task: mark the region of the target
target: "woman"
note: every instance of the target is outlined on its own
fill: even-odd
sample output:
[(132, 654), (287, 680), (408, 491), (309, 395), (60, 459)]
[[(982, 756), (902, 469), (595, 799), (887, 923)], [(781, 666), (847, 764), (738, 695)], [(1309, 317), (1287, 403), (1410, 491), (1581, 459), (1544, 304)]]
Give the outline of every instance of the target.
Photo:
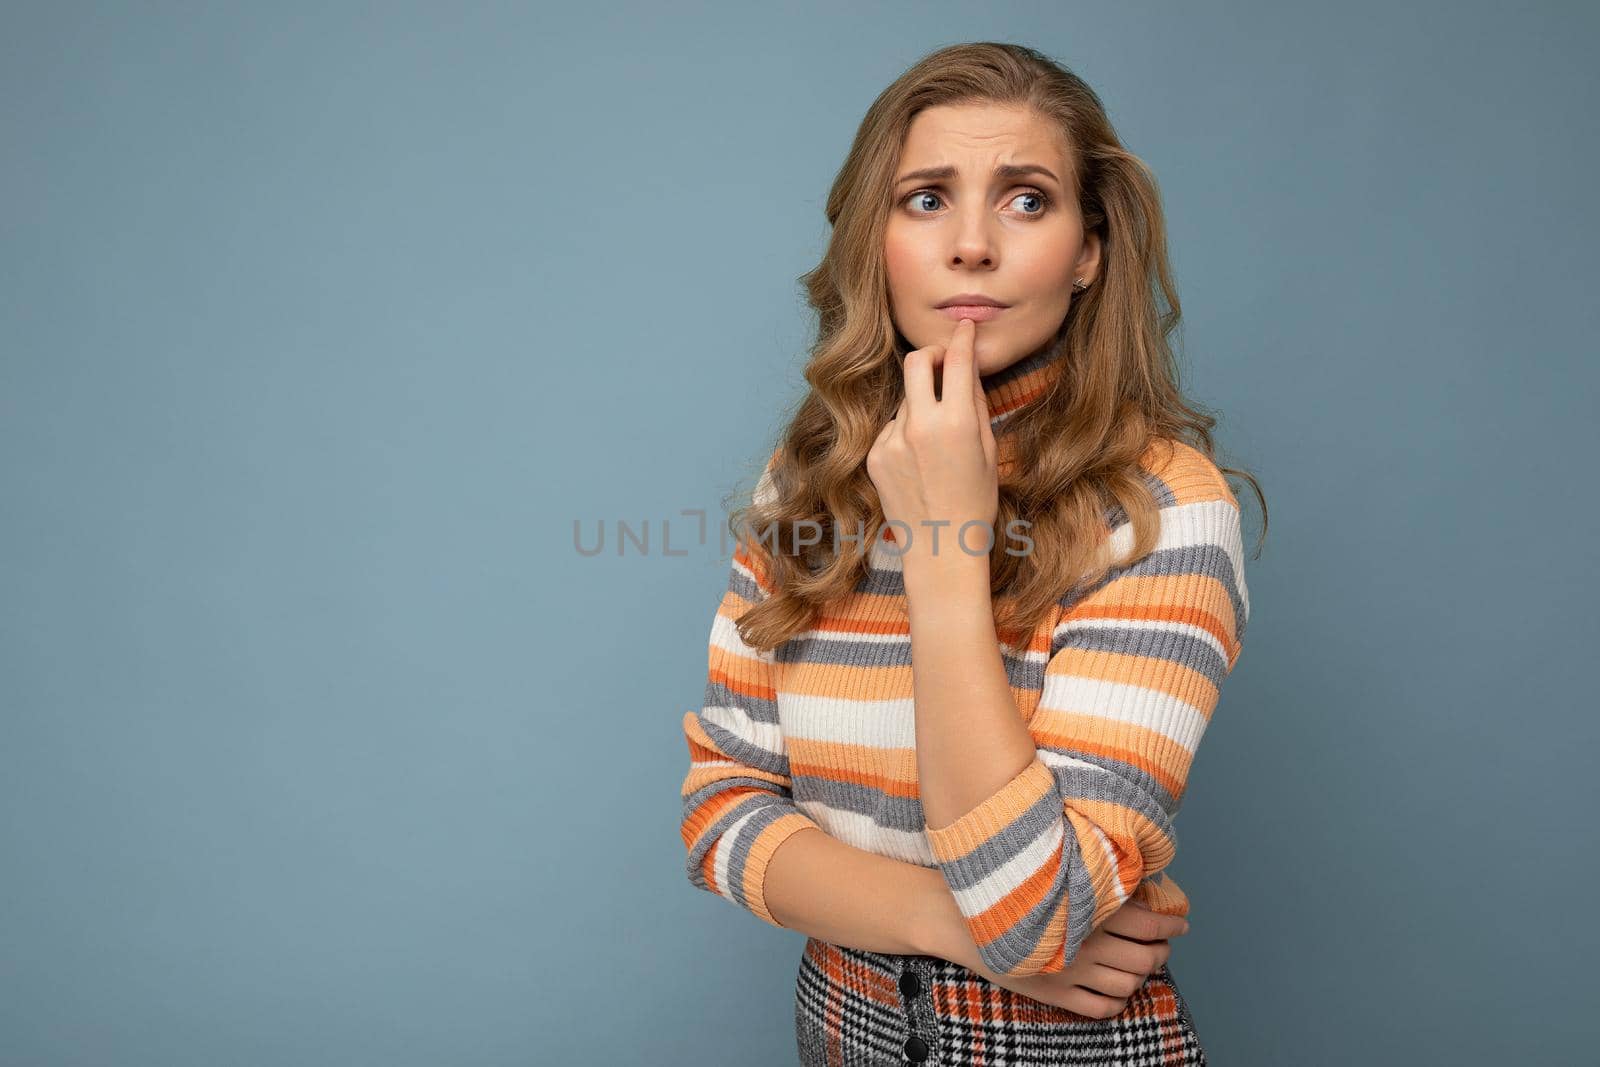
[(1188, 897), (1164, 871), (1175, 853), (1174, 819), (1197, 745), (1240, 650), (1248, 612), (1237, 499), (1214, 461), (1210, 418), (1183, 402), (1165, 336), (1178, 321), (1157, 190), (1144, 164), (1121, 147), (1096, 95), (1077, 77), (1030, 48), (979, 42), (933, 52), (891, 85), (870, 107), (826, 204), (833, 237), (823, 262), (804, 279), (821, 323), (804, 398), (733, 527), (740, 540), (711, 632), (705, 706), (683, 718), (692, 763), (682, 788), (688, 878), (773, 924), (807, 933), (794, 1010), (802, 1064), (1205, 1063), (1205, 1053), (1168, 965), (1171, 937), (1187, 931)]

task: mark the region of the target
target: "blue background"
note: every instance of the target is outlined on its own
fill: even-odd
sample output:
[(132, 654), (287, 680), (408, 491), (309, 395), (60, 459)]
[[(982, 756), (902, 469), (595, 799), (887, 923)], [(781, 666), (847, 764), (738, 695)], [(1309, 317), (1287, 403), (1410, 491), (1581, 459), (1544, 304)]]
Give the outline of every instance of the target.
[[(1039, 47), (1084, 75), (1161, 182), (1185, 318), (1179, 336), (1189, 395), (1219, 412), (1222, 458), (1261, 477), (1271, 509), (1266, 551), (1246, 561), (1253, 622), (1194, 770), (1172, 871), (1193, 899), (1194, 932), (1175, 941), (1172, 965), (1217, 1064), (1579, 1062), (1593, 1049), (1596, 583), (1596, 7), (1576, 4), (857, 4), (749, 5), (9, 4), (0, 13), (0, 551), (0, 1062), (10, 1065), (792, 1063), (792, 988), (803, 941), (688, 885), (676, 820), (687, 755), (679, 720), (701, 699), (709, 623), (726, 578), (725, 495), (750, 482), (795, 399), (812, 327), (796, 280), (823, 252), (825, 191), (871, 98), (925, 51), (962, 40), (1005, 39)], [(605, 551), (580, 555), (573, 534), (605, 519)], [(651, 529), (647, 552), (615, 538), (618, 519)]]

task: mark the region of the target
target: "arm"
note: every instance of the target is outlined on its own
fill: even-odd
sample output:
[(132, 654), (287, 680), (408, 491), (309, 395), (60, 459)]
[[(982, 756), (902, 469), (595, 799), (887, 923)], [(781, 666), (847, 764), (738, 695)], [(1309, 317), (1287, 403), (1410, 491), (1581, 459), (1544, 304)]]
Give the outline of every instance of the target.
[(743, 612), (768, 594), (765, 575), (742, 542), (735, 550), (727, 588), (713, 619), (709, 642), (707, 679), (702, 709), (684, 713), (683, 726), (691, 762), (681, 788), (680, 834), (687, 850), (686, 871), (690, 883), (746, 908), (771, 925), (780, 926), (764, 899), (768, 864), (779, 845), (800, 830), (821, 828), (794, 804), (786, 748), (778, 722), (772, 653), (754, 650), (743, 642), (734, 623)]
[(771, 655), (755, 651), (741, 641), (733, 621), (767, 593), (765, 571), (740, 547), (735, 554), (728, 585), (712, 625), (705, 704), (699, 712), (687, 712), (683, 724), (692, 762), (683, 784), (681, 833), (686, 847), (689, 882), (743, 906), (771, 925), (793, 929), (835, 944), (871, 951), (934, 954), (955, 950), (966, 937), (964, 922), (940, 872), (846, 845), (825, 832), (794, 804), (785, 744), (777, 720)]
[[(996, 645), (986, 571), (979, 580), (959, 565), (966, 554), (953, 552), (950, 564), (906, 579), (911, 606), (919, 774), (930, 845), (986, 966), (1000, 974), (1056, 973), (1070, 964), (1087, 935), (1124, 904), (1139, 882), (1163, 870), (1175, 854), (1173, 824), (1197, 745), (1218, 701), (1221, 683), (1236, 662), (1248, 611), (1236, 501), (1222, 488), (1161, 508), (1161, 536), (1154, 551), (1131, 567), (1114, 570), (1101, 586), (1069, 604), (1053, 631), (1039, 704), (1026, 723), (1017, 711)], [(1125, 523), (1113, 536), (1125, 551), (1133, 532)]]
[(852, 847), (821, 831), (794, 834), (772, 859), (767, 868), (767, 903), (780, 924), (830, 943), (873, 952), (930, 955), (954, 959), (963, 940), (969, 952), (973, 949), (964, 921), (940, 872)]

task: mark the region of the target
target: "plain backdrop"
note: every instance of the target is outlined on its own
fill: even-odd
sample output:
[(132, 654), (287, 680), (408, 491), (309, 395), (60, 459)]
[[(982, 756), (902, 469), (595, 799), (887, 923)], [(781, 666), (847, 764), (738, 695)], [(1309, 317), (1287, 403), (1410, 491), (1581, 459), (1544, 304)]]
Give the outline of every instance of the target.
[[(1012, 40), (1042, 49), (1086, 78), (1161, 184), (1184, 317), (1177, 344), (1188, 395), (1217, 413), (1222, 459), (1262, 479), (1272, 526), (1245, 570), (1253, 609), (1244, 649), (1195, 762), (1172, 872), (1192, 897), (1194, 926), (1171, 961), (1215, 1064), (1575, 1063), (1593, 1056), (1596, 566), (1596, 7), (1474, 3), (266, 4), (8, 2), (0, 13), (0, 1064), (21, 1065), (779, 1064), (794, 1061), (792, 992), (803, 940), (688, 884), (678, 830), (684, 715), (702, 699), (709, 624), (726, 579), (725, 494), (749, 483), (795, 401), (814, 325), (796, 280), (823, 252), (825, 192), (873, 96), (926, 51), (963, 40)], [(604, 552), (582, 555), (573, 537), (605, 520)], [(1241, 487), (1253, 553), (1260, 510)]]

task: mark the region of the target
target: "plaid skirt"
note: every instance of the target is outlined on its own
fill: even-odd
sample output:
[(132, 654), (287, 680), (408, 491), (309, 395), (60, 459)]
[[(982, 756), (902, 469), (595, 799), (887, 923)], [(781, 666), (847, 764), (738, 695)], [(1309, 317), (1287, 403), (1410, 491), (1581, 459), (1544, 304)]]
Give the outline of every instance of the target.
[(1041, 1002), (996, 985), (966, 967), (937, 957), (873, 953), (809, 938), (798, 970), (795, 1009), (797, 1043), (802, 1067), (872, 1067), (921, 1063), (960, 1067), (1014, 1067), (1042, 1065), (1205, 1065), (1207, 1061), (1187, 1006), (1165, 964), (1131, 996), (1122, 1014), (1101, 1020)]

